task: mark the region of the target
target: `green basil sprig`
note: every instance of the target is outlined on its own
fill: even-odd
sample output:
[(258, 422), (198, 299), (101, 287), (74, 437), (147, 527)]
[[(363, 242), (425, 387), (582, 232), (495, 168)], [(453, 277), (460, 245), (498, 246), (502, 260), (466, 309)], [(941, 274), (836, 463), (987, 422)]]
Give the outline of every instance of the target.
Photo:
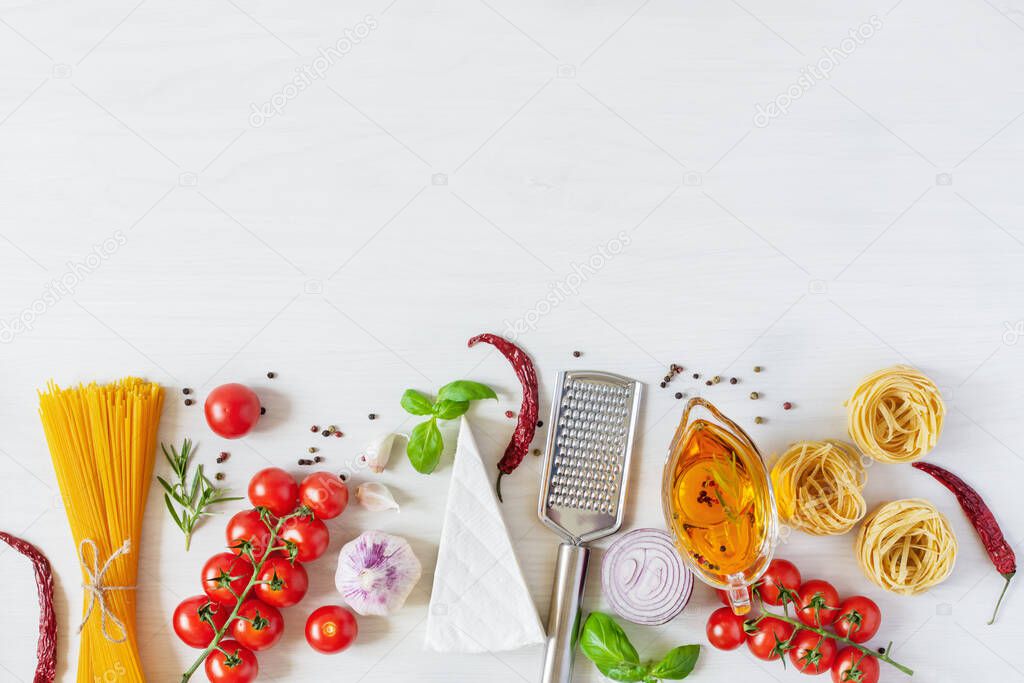
[(595, 611), (587, 617), (580, 639), (580, 648), (606, 678), (627, 683), (654, 683), (659, 680), (682, 680), (692, 672), (700, 653), (700, 645), (683, 645), (670, 650), (661, 660), (642, 663), (636, 650), (623, 630), (610, 615)]
[(436, 421), (456, 419), (467, 412), (471, 401), (491, 398), (497, 399), (495, 392), (487, 385), (467, 380), (459, 380), (448, 383), (439, 389), (436, 401), (432, 401), (425, 395), (413, 389), (406, 390), (401, 397), (401, 407), (412, 415), (423, 416), (430, 415), (429, 419), (417, 425), (412, 431), (407, 446), (407, 454), (413, 467), (418, 471), (425, 474), (431, 473), (436, 467), (444, 447), (442, 435)]

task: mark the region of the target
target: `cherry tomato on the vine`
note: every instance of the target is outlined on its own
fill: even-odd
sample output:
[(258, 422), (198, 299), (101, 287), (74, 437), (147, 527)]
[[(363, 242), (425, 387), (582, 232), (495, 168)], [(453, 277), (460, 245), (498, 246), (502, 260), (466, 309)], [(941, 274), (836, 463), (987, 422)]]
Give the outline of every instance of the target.
[(243, 555), (240, 544), (247, 543), (251, 549), (254, 559), (258, 563), (268, 548), (271, 536), (271, 532), (266, 523), (261, 519), (259, 511), (254, 509), (239, 511), (229, 521), (226, 528), (226, 536), (227, 544), (236, 554)]
[(266, 604), (256, 598), (249, 598), (244, 601), (238, 611), (238, 618), (232, 622), (231, 631), (233, 636), (241, 645), (254, 651), (261, 651), (269, 648), (276, 644), (283, 635), (284, 627), (284, 620), (279, 610), (275, 607)]
[(282, 557), (271, 557), (266, 560), (257, 577), (262, 583), (257, 583), (254, 588), (255, 595), (266, 604), (280, 608), (292, 606), (302, 600), (308, 589), (308, 576), (304, 567), (298, 562), (293, 563)]
[(328, 549), (330, 538), (329, 532), (324, 522), (311, 516), (291, 517), (285, 522), (281, 531), (280, 538), (289, 544), (294, 544), (296, 551), (295, 558), (301, 562), (310, 562), (319, 558)]
[(748, 634), (747, 644), (750, 651), (755, 657), (767, 661), (775, 661), (785, 652), (783, 647), (793, 634), (794, 626), (777, 618), (768, 616), (757, 622), (753, 633)]
[(830, 669), (836, 657), (837, 647), (834, 640), (806, 630), (800, 630), (795, 635), (792, 643), (793, 647), (789, 652), (789, 657), (794, 666), (802, 673), (816, 675), (826, 672)]
[(837, 590), (829, 583), (823, 580), (813, 579), (802, 584), (798, 592), (797, 615), (801, 622), (810, 626), (822, 627), (832, 624), (839, 614), (840, 599)]
[(841, 604), (839, 612), (833, 626), (836, 633), (858, 643), (864, 643), (871, 639), (878, 631), (881, 621), (881, 614), (880, 609), (874, 601), (864, 596), (854, 596), (846, 598)]
[(219, 649), (213, 651), (207, 658), (205, 662), (205, 669), (210, 683), (250, 683), (257, 678), (259, 668), (256, 656), (248, 649), (231, 640), (222, 640), (219, 645)]
[(207, 422), (213, 432), (224, 438), (232, 439), (242, 437), (253, 428), (260, 417), (261, 409), (260, 400), (254, 391), (245, 385), (233, 383), (218, 386), (212, 390), (205, 401), (204, 410)]
[(878, 683), (880, 676), (880, 666), (876, 658), (853, 647), (846, 647), (838, 652), (831, 669), (831, 678), (834, 683)]
[(248, 489), (248, 496), (254, 506), (267, 508), (271, 513), (278, 517), (282, 517), (294, 511), (298, 504), (299, 489), (297, 484), (290, 474), (279, 468), (272, 467), (257, 472), (250, 481)]
[(325, 520), (334, 518), (340, 515), (347, 506), (349, 498), (349, 491), (346, 485), (339, 477), (326, 472), (316, 472), (305, 478), (300, 485), (300, 500), (302, 504), (311, 509), (317, 518)]
[(201, 579), (203, 590), (209, 598), (224, 605), (234, 606), (237, 602), (237, 598), (244, 591), (253, 575), (253, 566), (245, 559), (238, 556), (231, 552), (222, 552), (210, 557), (202, 568)]
[(358, 626), (355, 616), (346, 608), (335, 605), (328, 605), (317, 609), (308, 617), (305, 629), (306, 640), (313, 649), (325, 654), (334, 654), (347, 648), (355, 639), (358, 633)]
[(172, 619), (174, 631), (183, 642), (193, 648), (206, 648), (213, 639), (217, 631), (224, 626), (230, 611), (228, 607), (212, 600), (206, 595), (197, 595), (185, 599), (175, 608)]
[(784, 596), (788, 598), (787, 603), (794, 602), (802, 581), (800, 572), (794, 564), (786, 560), (774, 559), (756, 585), (757, 592), (766, 604), (774, 606), (782, 605)]
[(733, 650), (743, 645), (746, 640), (746, 634), (744, 630), (745, 617), (735, 615), (729, 607), (723, 607), (714, 611), (710, 616), (706, 625), (706, 633), (709, 643), (714, 647), (721, 650)]

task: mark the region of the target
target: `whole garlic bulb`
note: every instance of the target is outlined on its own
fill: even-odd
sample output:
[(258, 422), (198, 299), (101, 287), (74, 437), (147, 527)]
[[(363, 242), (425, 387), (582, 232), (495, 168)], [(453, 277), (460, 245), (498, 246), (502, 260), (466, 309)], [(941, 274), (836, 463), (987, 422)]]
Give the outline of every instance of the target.
[(335, 585), (350, 607), (360, 615), (388, 615), (401, 608), (421, 576), (422, 568), (411, 547), (404, 538), (377, 531), (367, 531), (343, 546), (340, 552)]

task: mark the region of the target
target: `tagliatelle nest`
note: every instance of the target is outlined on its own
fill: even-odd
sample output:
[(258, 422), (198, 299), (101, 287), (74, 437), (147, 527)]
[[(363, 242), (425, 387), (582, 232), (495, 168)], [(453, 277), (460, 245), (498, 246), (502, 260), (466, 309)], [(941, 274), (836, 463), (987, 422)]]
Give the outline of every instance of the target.
[(958, 542), (948, 520), (928, 501), (921, 499), (906, 499), (883, 504), (867, 518), (859, 531), (856, 543), (856, 555), (861, 569), (870, 580), (882, 588), (898, 594), (913, 595), (923, 592), (945, 580), (953, 570), (958, 549)]
[(864, 453), (881, 462), (892, 463), (913, 462), (926, 454), (934, 447), (942, 428), (945, 408), (940, 392), (932, 380), (915, 369), (903, 364), (878, 371), (864, 379), (856, 388), (846, 404), (848, 408), (848, 429), (853, 440)]
[(836, 535), (848, 532), (865, 516), (868, 507), (861, 493), (866, 483), (866, 472), (859, 455), (851, 444), (840, 441), (798, 441), (785, 450), (772, 467), (771, 476), (780, 518), (784, 522), (813, 535)]

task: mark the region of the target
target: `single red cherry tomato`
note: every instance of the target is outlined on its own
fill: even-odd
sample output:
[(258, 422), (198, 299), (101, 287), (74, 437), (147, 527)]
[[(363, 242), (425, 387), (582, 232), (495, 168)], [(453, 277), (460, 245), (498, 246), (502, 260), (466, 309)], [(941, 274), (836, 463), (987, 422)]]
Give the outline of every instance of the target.
[(831, 678), (834, 683), (878, 683), (880, 676), (880, 666), (876, 658), (853, 647), (846, 647), (838, 652), (831, 669)]
[(746, 640), (746, 634), (744, 630), (745, 617), (735, 615), (729, 607), (723, 607), (715, 610), (710, 616), (706, 625), (706, 633), (709, 643), (714, 647), (721, 650), (733, 650), (743, 645)]
[(824, 637), (810, 631), (800, 630), (794, 637), (792, 644), (794, 648), (789, 651), (789, 657), (794, 666), (802, 673), (816, 675), (826, 672), (830, 669), (836, 657), (837, 647), (833, 639)]
[(797, 616), (801, 622), (810, 626), (822, 627), (832, 624), (839, 614), (840, 599), (837, 590), (829, 583), (823, 580), (813, 579), (802, 584), (798, 592), (797, 609)]
[(300, 502), (313, 511), (317, 518), (325, 520), (334, 518), (342, 514), (348, 503), (349, 497), (349, 491), (346, 485), (338, 476), (325, 472), (316, 472), (305, 478), (300, 486)]
[(265, 562), (256, 579), (266, 583), (257, 583), (254, 588), (255, 594), (260, 600), (269, 605), (280, 608), (287, 607), (297, 604), (305, 595), (308, 589), (308, 575), (304, 567), (298, 562), (292, 563), (287, 558), (271, 556)]
[(238, 618), (232, 622), (231, 632), (233, 636), (241, 645), (254, 651), (261, 651), (269, 648), (276, 644), (283, 635), (284, 625), (283, 617), (278, 609), (254, 598), (244, 600), (238, 611)]
[(846, 637), (857, 643), (864, 643), (871, 639), (878, 631), (881, 621), (881, 614), (880, 609), (874, 601), (864, 596), (854, 596), (846, 598), (841, 604), (838, 615), (833, 625), (834, 629), (838, 635)]
[(225, 625), (231, 609), (212, 600), (205, 594), (191, 597), (184, 600), (175, 608), (172, 619), (174, 631), (185, 644), (194, 648), (206, 648), (213, 639), (217, 631)]
[(749, 634), (747, 642), (748, 648), (755, 657), (767, 661), (773, 661), (779, 659), (785, 652), (784, 645), (793, 634), (794, 626), (788, 623), (772, 617), (766, 617), (756, 624), (754, 632)]
[(252, 652), (233, 640), (222, 640), (219, 645), (220, 649), (213, 651), (207, 658), (205, 662), (205, 669), (210, 683), (250, 683), (257, 679), (259, 668), (257, 658)]
[(267, 525), (260, 517), (259, 511), (254, 509), (239, 511), (229, 521), (226, 528), (226, 536), (227, 544), (237, 555), (243, 555), (242, 548), (244, 543), (248, 545), (257, 564), (268, 548), (270, 542), (271, 532)]
[(794, 564), (786, 560), (774, 559), (769, 565), (762, 577), (756, 585), (756, 589), (761, 598), (766, 604), (776, 606), (782, 605), (784, 600), (788, 604), (796, 601), (796, 595), (802, 581), (800, 572)]
[(217, 387), (210, 392), (206, 399), (204, 409), (207, 422), (213, 432), (224, 438), (232, 439), (242, 437), (253, 428), (260, 417), (261, 407), (259, 399), (255, 392), (244, 385), (236, 383), (229, 383)]
[(294, 511), (298, 504), (299, 489), (297, 484), (290, 474), (282, 469), (273, 467), (264, 469), (256, 473), (249, 482), (248, 493), (250, 501), (254, 506), (267, 508), (275, 516), (282, 517)]
[(237, 602), (237, 598), (244, 591), (253, 575), (253, 566), (246, 560), (230, 552), (222, 552), (210, 557), (205, 564), (201, 573), (202, 588), (209, 598), (224, 605), (234, 606)]
[(325, 654), (332, 654), (340, 652), (348, 648), (355, 639), (358, 632), (358, 626), (355, 616), (346, 608), (335, 605), (329, 605), (318, 608), (310, 614), (306, 622), (305, 633), (306, 640), (313, 649)]
[(284, 524), (279, 536), (289, 548), (294, 545), (295, 549), (295, 559), (301, 562), (311, 562), (322, 556), (329, 546), (330, 537), (329, 532), (324, 522), (311, 516), (302, 516), (289, 518)]

